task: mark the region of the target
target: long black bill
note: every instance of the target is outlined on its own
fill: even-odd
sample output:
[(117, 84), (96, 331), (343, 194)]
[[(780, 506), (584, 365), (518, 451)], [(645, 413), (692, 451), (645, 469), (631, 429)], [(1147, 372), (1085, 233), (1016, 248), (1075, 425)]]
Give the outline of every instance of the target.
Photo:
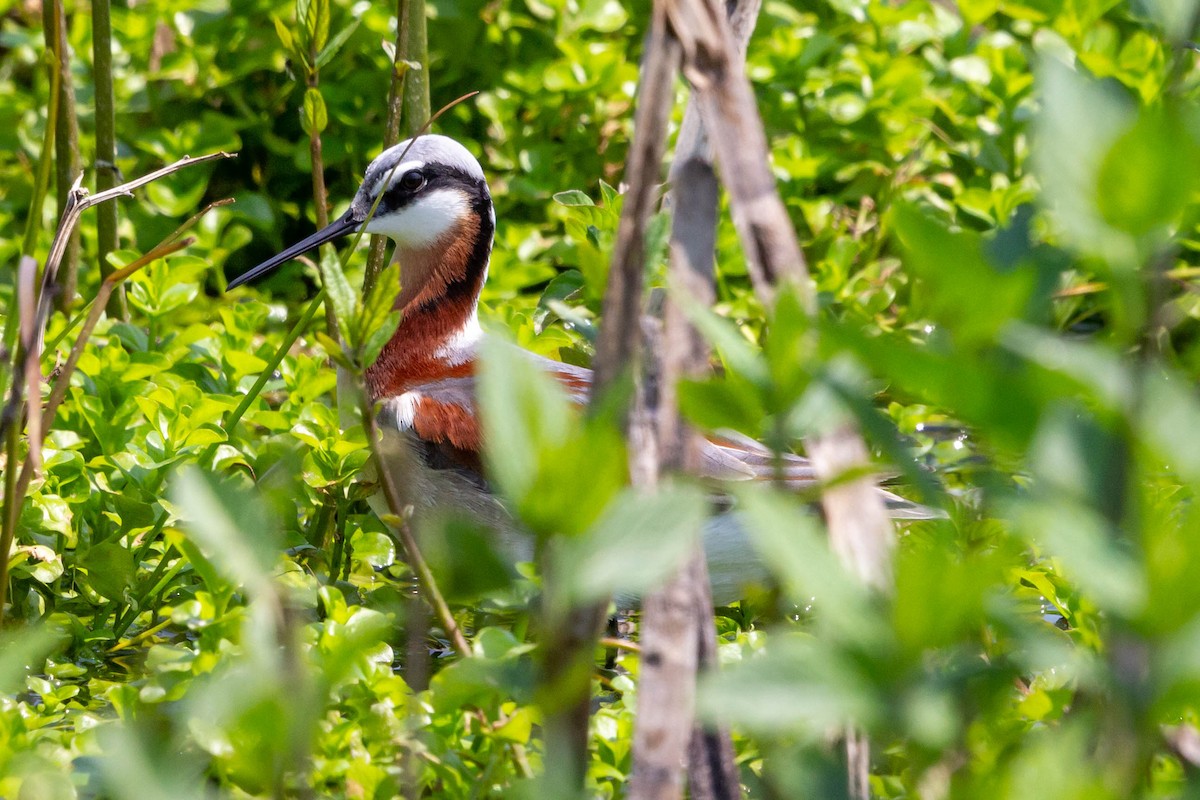
[(350, 211), (329, 225), (233, 279), (227, 285), (227, 291), (259, 278), (279, 266), (324, 244), (354, 231), (360, 223), (352, 219)]

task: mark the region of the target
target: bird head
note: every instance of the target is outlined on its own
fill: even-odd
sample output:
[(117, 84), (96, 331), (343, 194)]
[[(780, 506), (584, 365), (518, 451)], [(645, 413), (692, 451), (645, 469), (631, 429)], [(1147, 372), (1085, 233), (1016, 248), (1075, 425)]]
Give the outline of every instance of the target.
[(426, 261), (436, 260), (438, 253), (453, 248), (460, 240), (464, 247), (471, 247), (474, 239), (485, 235), (489, 252), (495, 221), (489, 190), (480, 164), (462, 144), (446, 136), (425, 135), (398, 144), (384, 151), (368, 166), (364, 180), (345, 214), (322, 229), (230, 281), (227, 288), (232, 289), (263, 276), (279, 266), (328, 242), (359, 231), (387, 236), (395, 242), (403, 260), (404, 253), (424, 255)]

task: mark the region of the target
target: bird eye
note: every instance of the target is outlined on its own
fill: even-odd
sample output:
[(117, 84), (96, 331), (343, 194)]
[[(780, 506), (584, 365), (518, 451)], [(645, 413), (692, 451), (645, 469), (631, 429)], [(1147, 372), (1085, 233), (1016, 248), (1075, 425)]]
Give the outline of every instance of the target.
[(400, 179), (399, 184), (402, 189), (409, 192), (414, 192), (418, 190), (425, 184), (426, 180), (425, 175), (418, 169), (407, 171)]

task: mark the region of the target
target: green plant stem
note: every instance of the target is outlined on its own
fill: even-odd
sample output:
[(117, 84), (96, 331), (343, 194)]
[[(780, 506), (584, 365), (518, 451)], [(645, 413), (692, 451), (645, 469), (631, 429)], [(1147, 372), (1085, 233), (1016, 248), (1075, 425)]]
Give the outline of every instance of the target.
[[(305, 537), (306, 541), (312, 546), (319, 549), (324, 549), (328, 543), (326, 534), (329, 527), (329, 518), (331, 511), (330, 502), (323, 502), (310, 520)], [(330, 572), (334, 572), (332, 558)]]
[[(312, 189), (316, 221), (318, 230), (323, 229), (329, 225), (328, 196), (324, 175), (322, 142), (318, 128), (315, 124), (309, 131), (310, 156), (312, 164)], [(331, 304), (326, 307), (326, 332), (334, 341), (339, 341), (339, 333), (333, 308)], [(319, 91), (319, 71), (314, 67), (307, 73), (306, 80), (307, 88)], [(318, 263), (325, 253), (331, 252), (332, 244), (321, 245), (318, 254)], [(315, 47), (310, 50), (309, 64), (315, 64), (317, 55)]]
[(322, 507), (320, 513), (322, 517), (323, 528), (321, 545), (323, 549), (332, 539), (332, 551), (329, 562), (329, 579), (331, 583), (337, 580), (341, 570), (345, 543), (338, 526), (336, 501), (328, 500)]
[[(53, 50), (60, 75), (60, 90), (58, 94), (55, 142), (55, 166), (57, 205), (60, 216), (65, 211), (68, 195), (76, 178), (81, 172), (78, 137), (78, 123), (75, 108), (75, 95), (71, 76), (65, 17), (62, 0), (47, 0), (43, 4), (44, 35), (47, 49)], [(76, 290), (80, 251), (79, 235), (77, 230), (71, 233), (60, 271), (59, 294), (56, 300), (59, 308), (66, 313), (73, 304)]]
[(417, 68), (410, 67), (406, 75), (403, 88), (403, 120), (409, 136), (415, 136), (423, 128), (431, 113), (431, 102), (428, 70), (427, 17), (425, 0), (403, 0), (404, 15), (407, 20), (407, 38), (405, 51), (409, 64), (416, 64)]
[[(397, 32), (388, 99), (388, 113), (383, 144), (385, 149), (398, 143), (402, 109), (402, 103), (408, 70), (408, 30), (410, 22), (410, 0), (398, 0), (396, 9), (397, 23)], [(369, 250), (365, 268), (363, 292), (365, 296), (372, 290), (379, 275), (383, 268), (386, 243), (386, 237), (377, 234), (371, 236)]]
[[(94, 99), (96, 154), (95, 159), (96, 191), (103, 191), (116, 185), (117, 176), (116, 159), (115, 105), (112, 60), (111, 0), (91, 0), (92, 20)], [(114, 271), (106, 258), (117, 246), (118, 213), (115, 203), (98, 208), (97, 227), (97, 257), (101, 278), (107, 277)], [(118, 286), (108, 303), (108, 315), (128, 320), (128, 310), (123, 286)]]
[(57, 335), (45, 347), (43, 353), (49, 353), (56, 352), (58, 348), (67, 337), (86, 319), (90, 304), (74, 315)]
[[(53, 149), (58, 113), (58, 98), (60, 90), (60, 74), (53, 51), (46, 51), (45, 58), (50, 76), (50, 92), (47, 105), (47, 117), (43, 135), (42, 150), (22, 242), (21, 254), (31, 256), (36, 247), (42, 212), (50, 180), (52, 160), (50, 154)], [(14, 365), (17, 351), (16, 345), (17, 327), (19, 320), (17, 314), (8, 314), (6, 319), (3, 340), (5, 348), (14, 354)]]
[[(170, 563), (168, 557), (173, 548), (168, 543), (154, 570), (144, 583), (145, 590), (138, 593), (136, 603), (130, 605), (127, 612), (114, 619), (113, 630), (113, 637), (119, 639), (145, 608), (145, 600), (155, 593), (159, 586), (160, 579), (167, 570)], [(159, 535), (166, 520), (165, 514), (156, 524), (154, 529), (147, 537), (148, 542)], [(180, 559), (176, 559), (173, 565), (177, 569), (181, 567)]]
[(8, 595), (8, 573), (9, 555), (12, 547), (20, 506), (16, 499), (17, 472), (15, 468), (18, 453), (19, 425), (14, 421), (7, 429), (5, 444), (6, 457), (3, 529), (0, 535), (0, 631), (5, 627), (5, 607)]
[[(4, 628), (7, 597), (9, 556), (14, 539), (21, 503), (17, 498), (17, 469), (19, 437), (24, 404), (9, 402), (0, 414), (0, 437), (4, 438), (5, 450), (3, 516), (0, 520), (0, 629)], [(50, 92), (41, 154), (22, 245), (22, 254), (29, 257), (35, 248), (40, 225), (41, 211), (49, 185), (51, 153), (57, 125), (58, 98), (60, 90), (60, 71), (52, 51), (46, 51), (46, 61), (50, 69)], [(18, 368), (24, 360), (22, 349), (16, 343), (20, 312), (14, 281), (12, 305), (19, 312), (7, 314), (4, 332), (4, 347), (14, 353), (11, 372), (12, 392), (16, 399), (23, 376), (23, 369)]]

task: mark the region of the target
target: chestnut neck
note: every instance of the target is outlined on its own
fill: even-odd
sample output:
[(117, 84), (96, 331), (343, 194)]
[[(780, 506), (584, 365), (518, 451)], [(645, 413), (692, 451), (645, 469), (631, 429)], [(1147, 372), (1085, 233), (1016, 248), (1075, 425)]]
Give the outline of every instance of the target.
[(373, 401), (403, 393), (414, 384), (460, 372), (468, 374), (472, 366), (473, 344), (471, 333), (477, 329), (477, 305), (486, 278), (494, 231), (490, 200), (485, 194), (473, 206), (474, 213), (462, 221), (436, 244), (425, 248), (407, 248), (398, 244), (394, 256), (401, 266), (401, 292), (395, 304), (402, 312), (401, 324), (366, 373), (368, 391)]

